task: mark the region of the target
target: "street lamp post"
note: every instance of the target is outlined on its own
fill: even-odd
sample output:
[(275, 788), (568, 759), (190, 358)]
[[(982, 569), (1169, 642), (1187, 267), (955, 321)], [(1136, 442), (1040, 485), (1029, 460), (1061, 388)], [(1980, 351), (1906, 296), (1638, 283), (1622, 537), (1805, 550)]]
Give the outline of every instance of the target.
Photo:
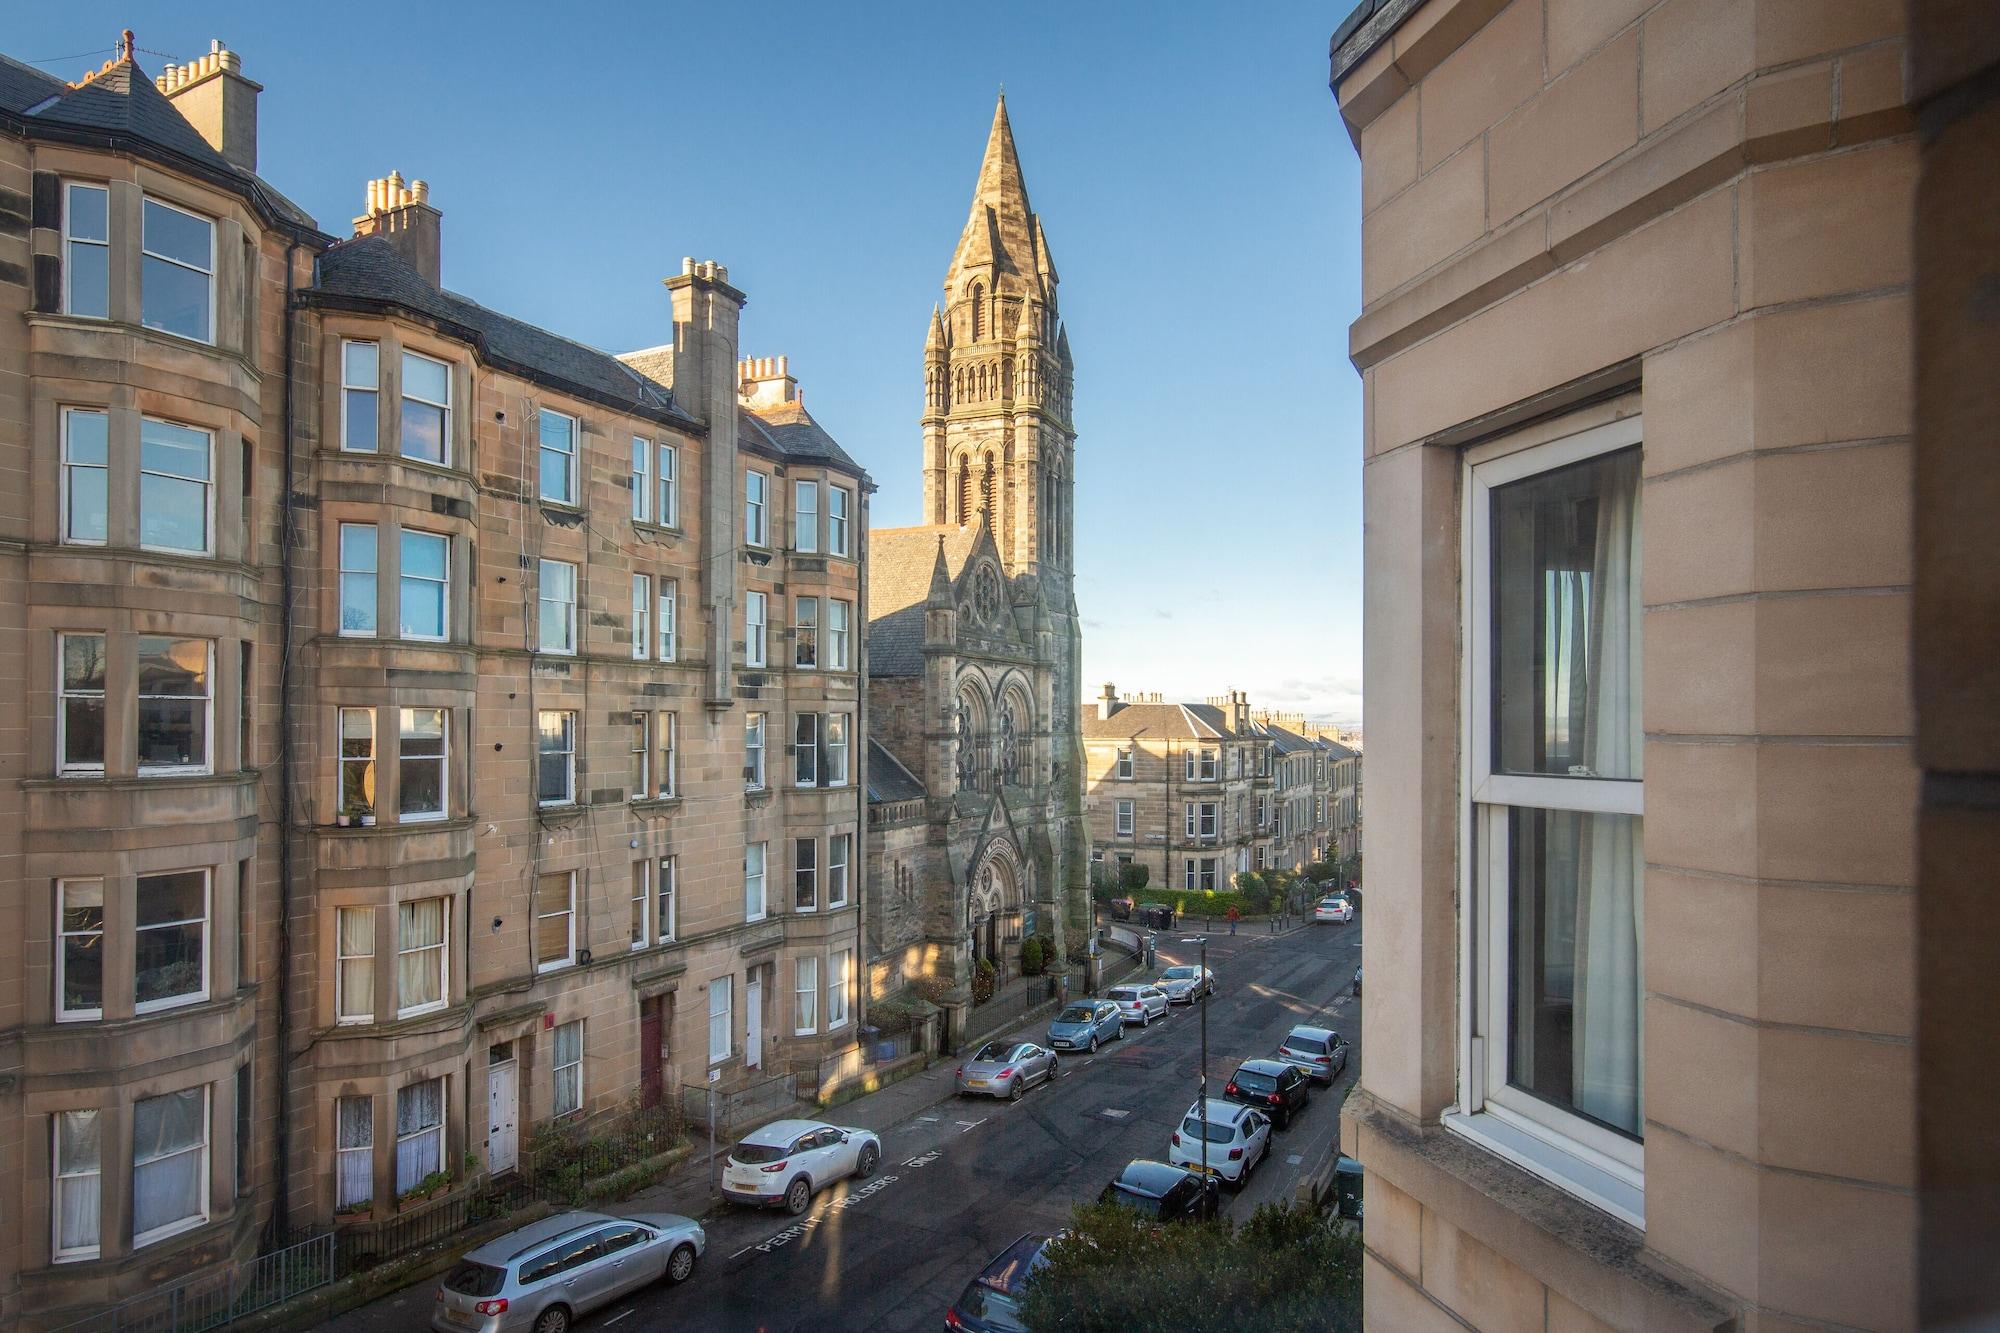
[(1206, 967), (1206, 936), (1196, 937), (1183, 937), (1181, 943), (1199, 945), (1202, 991), (1200, 1017), (1200, 1061), (1198, 1119), (1201, 1131), (1201, 1142), (1204, 1200), (1206, 1200), (1209, 1176), (1207, 1123), (1207, 1081), (1208, 1063), (1207, 1022), (1206, 1017), (1211, 988)]

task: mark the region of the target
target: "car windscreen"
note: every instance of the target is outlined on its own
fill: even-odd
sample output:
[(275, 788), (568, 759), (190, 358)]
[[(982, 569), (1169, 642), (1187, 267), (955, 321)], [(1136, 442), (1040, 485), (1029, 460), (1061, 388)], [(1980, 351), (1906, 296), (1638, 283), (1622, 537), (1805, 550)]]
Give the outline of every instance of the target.
[(1163, 974), (1162, 980), (1194, 979), (1198, 974), (1196, 968), (1191, 966), (1177, 966), (1167, 969)]
[(1158, 1217), (1163, 1206), (1160, 1199), (1131, 1191), (1116, 1183), (1107, 1188), (1101, 1201), (1113, 1203), (1135, 1210), (1148, 1217)]
[(1314, 1054), (1323, 1053), (1327, 1048), (1323, 1039), (1301, 1035), (1295, 1033), (1287, 1038), (1284, 1045), (1291, 1050)]
[(1198, 1138), (1203, 1138), (1212, 1143), (1228, 1143), (1234, 1141), (1235, 1133), (1233, 1126), (1214, 1122), (1204, 1122), (1190, 1116), (1183, 1123), (1181, 1127), (1183, 1134)]
[(989, 1042), (976, 1053), (974, 1060), (980, 1062), (1004, 1062), (1009, 1059), (1013, 1048), (1011, 1044), (999, 1042)]
[(1094, 1011), (1092, 1007), (1085, 1005), (1076, 1005), (1065, 1009), (1061, 1012), (1055, 1021), (1059, 1023), (1080, 1024), (1091, 1022), (1094, 1016)]
[(746, 1142), (738, 1145), (730, 1154), (733, 1159), (744, 1165), (760, 1165), (777, 1161), (787, 1156), (787, 1148)]
[(1121, 1002), (1129, 1002), (1138, 998), (1138, 992), (1129, 988), (1115, 988), (1107, 992), (1110, 999)]
[(1233, 1080), (1240, 1089), (1261, 1093), (1275, 1092), (1277, 1085), (1275, 1078), (1271, 1075), (1249, 1070), (1239, 1070)]
[(443, 1284), (450, 1291), (470, 1297), (484, 1298), (498, 1295), (506, 1282), (506, 1273), (504, 1269), (463, 1259), (450, 1272)]

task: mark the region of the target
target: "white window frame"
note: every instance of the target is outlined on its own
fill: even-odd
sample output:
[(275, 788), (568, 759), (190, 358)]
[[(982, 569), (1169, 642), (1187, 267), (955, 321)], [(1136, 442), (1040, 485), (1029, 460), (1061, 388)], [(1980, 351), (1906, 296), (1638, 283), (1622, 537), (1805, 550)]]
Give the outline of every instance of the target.
[(658, 858), (654, 863), (657, 878), (655, 882), (654, 926), (659, 943), (671, 942), (676, 938), (678, 898), (677, 858), (674, 854)]
[[(151, 194), (145, 194), (142, 199), (140, 232), (141, 266), (140, 321), (143, 327), (175, 337), (179, 337), (214, 346), (217, 311), (217, 223), (215, 219), (179, 206)], [(195, 337), (145, 321), (145, 307), (143, 261), (147, 257), (203, 276), (207, 284), (206, 327), (201, 336)], [(147, 249), (145, 243), (144, 206), (152, 204), (197, 220), (207, 226), (209, 243), (208, 268), (204, 270), (179, 259)]]
[(817, 554), (819, 550), (819, 497), (820, 485), (817, 480), (794, 479), (793, 516), (794, 524), (793, 551), (803, 554)]
[(651, 712), (636, 710), (632, 713), (634, 733), (632, 752), (636, 757), (635, 780), (631, 800), (647, 800), (653, 798), (652, 772), (653, 730)]
[(768, 841), (758, 841), (745, 843), (744, 874), (744, 905), (746, 922), (763, 921), (768, 914)]
[[(106, 753), (110, 746), (109, 721), (109, 675), (108, 658), (109, 636), (103, 632), (79, 631), (74, 633), (60, 632), (56, 635), (56, 753), (58, 773), (64, 776), (100, 776), (106, 772)], [(97, 690), (72, 690), (67, 687), (65, 676), (65, 642), (72, 638), (93, 638), (100, 641), (106, 664), (105, 688)], [(96, 761), (72, 761), (68, 759), (67, 699), (97, 700), (102, 716), (99, 727), (101, 750)]]
[[(111, 270), (110, 261), (110, 205), (108, 184), (95, 182), (64, 180), (63, 185), (63, 236), (64, 244), (62, 268), (63, 277), (62, 308), (65, 313), (79, 318), (108, 319), (110, 315)], [(74, 306), (71, 279), (76, 269), (75, 248), (79, 246), (87, 246), (99, 252), (104, 267), (106, 308), (103, 314), (78, 313)], [(78, 190), (92, 190), (104, 196), (105, 236), (103, 240), (76, 237), (72, 224), (71, 195)]]
[(670, 710), (661, 710), (656, 715), (658, 722), (654, 739), (656, 750), (655, 794), (657, 799), (672, 799), (678, 796), (677, 780), (678, 712)]
[[(451, 709), (441, 708), (399, 708), (397, 769), (398, 779), (398, 823), (436, 822), (448, 818), (450, 810), (451, 736)], [(410, 765), (434, 764), (438, 767), (439, 777), (437, 785), (439, 804), (437, 809), (425, 811), (407, 811), (402, 808), (404, 803), (403, 793), (407, 788), (402, 776)], [(409, 739), (406, 715), (419, 712), (437, 713), (439, 721), (439, 753), (435, 755), (405, 755), (403, 747)]]
[[(380, 625), (379, 558), (379, 530), (377, 524), (341, 522), (337, 525), (336, 558), (338, 565), (336, 622), (337, 635), (341, 637), (372, 638), (378, 636)], [(366, 576), (369, 592), (367, 604), (369, 627), (365, 629), (350, 629), (345, 624), (348, 604), (348, 579)], [(364, 531), (368, 534), (365, 546), (369, 559), (368, 568), (350, 568), (348, 564), (347, 536), (351, 532), (359, 534)]]
[(1121, 747), (1116, 752), (1114, 775), (1117, 780), (1132, 781), (1134, 774), (1134, 750), (1130, 747)]
[[(448, 642), (451, 634), (451, 589), (452, 553), (450, 535), (409, 527), (399, 527), (398, 608), (398, 637), (406, 641), (421, 642)], [(410, 632), (402, 609), (405, 589), (411, 583), (437, 586), (440, 592), (440, 634), (429, 635)], [(429, 539), (441, 544), (444, 553), (442, 578), (410, 574), (402, 559), (407, 539), (412, 537)]]
[[(54, 1003), (56, 1020), (61, 1023), (100, 1020), (103, 1014), (103, 993), (105, 985), (105, 886), (102, 877), (76, 877), (57, 881), (55, 898)], [(73, 938), (95, 937), (99, 968), (97, 1007), (70, 1010), (66, 1004), (66, 976), (67, 940)], [(97, 896), (98, 924), (94, 930), (70, 930), (64, 922), (71, 890), (81, 891), (92, 885)]]
[(762, 791), (768, 787), (767, 758), (767, 714), (760, 712), (745, 712), (745, 791)]
[[(65, 405), (60, 410), (59, 524), (61, 544), (100, 547), (108, 545), (110, 534), (110, 502), (109, 483), (111, 446), (109, 411), (102, 407)], [(105, 536), (100, 537), (78, 537), (71, 526), (75, 474), (82, 471), (95, 471), (103, 474)], [(105, 437), (105, 461), (101, 463), (77, 462), (72, 455), (72, 420), (79, 416), (90, 416), (103, 420)]]
[(825, 1028), (829, 1033), (847, 1025), (850, 1009), (848, 1001), (853, 971), (853, 949), (843, 948), (834, 951), (830, 956), (826, 980), (827, 987)]
[[(536, 729), (536, 791), (539, 808), (552, 808), (577, 804), (577, 778), (576, 761), (578, 740), (577, 727), (577, 713), (573, 710), (539, 710)], [(541, 798), (541, 766), (548, 754), (564, 755), (565, 787), (563, 797), (556, 799)], [(567, 719), (567, 749), (544, 751), (541, 746), (541, 719), (545, 716), (559, 716)]]
[(851, 729), (848, 713), (827, 713), (822, 724), (822, 739), (824, 758), (821, 768), (822, 786), (829, 788), (844, 788), (850, 783), (850, 741)]
[(744, 611), (745, 640), (744, 647), (744, 664), (746, 668), (765, 668), (768, 664), (768, 598), (766, 593), (759, 591), (746, 591)]
[[(433, 1170), (442, 1170), (445, 1162), (445, 1137), (449, 1119), (449, 1089), (442, 1076), (435, 1078), (419, 1079), (396, 1090), (396, 1101), (393, 1108), (395, 1132), (394, 1137), (395, 1146), (392, 1161), (392, 1189), (399, 1191), (410, 1187), (402, 1184), (400, 1170), (403, 1143), (435, 1135), (436, 1147), (434, 1159), (438, 1165)], [(401, 1131), (401, 1098), (404, 1093), (429, 1084), (439, 1085), (437, 1098), (438, 1116), (437, 1122), (406, 1133)], [(430, 1173), (426, 1172), (416, 1176), (417, 1182)]]
[(678, 465), (677, 446), (663, 442), (659, 447), (659, 465), (657, 477), (658, 495), (656, 514), (659, 525), (670, 528), (678, 528)]
[(631, 443), (631, 458), (630, 477), (632, 492), (632, 521), (640, 523), (651, 522), (653, 497), (652, 470), (653, 444), (643, 437), (633, 436)]
[[(578, 494), (578, 459), (583, 447), (581, 419), (572, 415), (545, 407), (538, 410), (536, 422), (537, 428), (537, 497), (539, 501), (573, 507), (580, 505)], [(541, 491), (543, 455), (558, 456), (564, 459), (566, 495), (552, 496)], [(570, 447), (567, 451), (548, 445), (542, 431), (543, 425), (551, 417), (568, 422)]]
[(654, 886), (654, 862), (649, 858), (633, 863), (633, 885), (628, 905), (633, 910), (628, 924), (629, 949), (635, 951), (649, 947), (654, 941), (653, 912)]
[[(535, 900), (533, 904), (535, 968), (537, 975), (570, 967), (575, 964), (577, 952), (577, 893), (578, 871), (571, 870), (560, 872), (545, 872), (536, 878)], [(566, 950), (562, 957), (547, 961), (540, 958), (541, 938), (541, 921), (558, 917), (564, 917), (567, 939)], [(540, 884), (542, 880), (559, 876), (567, 882), (566, 906), (562, 911), (543, 912), (540, 897)]]
[[(50, 1114), (52, 1191), (51, 1198), (51, 1258), (56, 1263), (72, 1262), (96, 1258), (101, 1254), (103, 1203), (104, 1115), (100, 1108), (84, 1107), (57, 1111)], [(95, 1238), (91, 1244), (66, 1247), (62, 1244), (63, 1198), (68, 1188), (64, 1182), (95, 1180), (98, 1205), (93, 1231)], [(94, 1116), (97, 1133), (97, 1159), (87, 1170), (74, 1168), (63, 1160), (61, 1150), (62, 1138), (61, 1121), (66, 1116)]]
[(816, 1035), (819, 1029), (818, 1005), (820, 984), (818, 956), (807, 954), (795, 958), (795, 1036)]
[[(453, 372), (449, 362), (405, 348), (399, 357), (398, 456), (421, 465), (453, 467)], [(440, 411), (439, 459), (434, 461), (411, 454), (403, 440), (401, 402), (403, 398)], [(412, 360), (425, 362), (438, 367), (444, 372), (445, 396), (442, 402), (424, 397), (411, 391), (409, 375), (402, 369)]]
[[(347, 773), (351, 767), (358, 766), (363, 769), (363, 786), (380, 790), (376, 782), (367, 779), (379, 779), (379, 747), (377, 741), (377, 713), (373, 707), (336, 707), (336, 800), (338, 812), (346, 812)], [(349, 739), (346, 724), (349, 717), (367, 719), (367, 756), (350, 756), (345, 752)], [(371, 809), (374, 797), (370, 795)]]
[(636, 573), (631, 576), (632, 602), (631, 655), (636, 661), (648, 658), (652, 631), (650, 614), (654, 596), (652, 579), (649, 575)]
[[(342, 339), (340, 343), (339, 362), (340, 386), (339, 451), (351, 453), (379, 453), (381, 420), (380, 413), (380, 343), (372, 340)], [(371, 441), (365, 449), (349, 445), (351, 398), (353, 393), (368, 393), (374, 401), (374, 425), (371, 431)], [(374, 358), (374, 381), (369, 384), (357, 384), (350, 379), (349, 360), (350, 351), (365, 348)]]
[(824, 670), (845, 672), (851, 669), (850, 642), (850, 628), (852, 621), (852, 604), (846, 600), (828, 598), (826, 602), (826, 622), (822, 636), (823, 644)]
[(827, 550), (830, 555), (842, 558), (851, 557), (851, 531), (852, 493), (845, 487), (830, 484), (827, 488)]
[[(793, 666), (798, 669), (819, 670), (823, 668), (823, 636), (820, 613), (821, 599), (813, 594), (794, 597), (793, 632)], [(812, 661), (804, 660), (804, 652), (809, 642), (812, 649)]]
[(1130, 799), (1121, 799), (1116, 802), (1114, 813), (1114, 833), (1116, 837), (1127, 838), (1134, 836), (1136, 802)]
[(794, 848), (793, 868), (794, 884), (791, 906), (794, 913), (809, 914), (819, 912), (821, 891), (819, 871), (819, 843), (816, 837), (793, 838)]
[[(208, 868), (163, 870), (139, 876), (139, 880), (198, 872), (202, 878), (202, 912), (199, 918), (184, 918), (169, 922), (156, 922), (148, 926), (140, 926), (136, 907), (138, 886), (134, 885), (134, 915), (132, 921), (135, 963), (132, 981), (135, 1016), (185, 1007), (206, 1002), (210, 999), (215, 949), (213, 874)], [(191, 924), (198, 921), (201, 927), (201, 975), (199, 989), (189, 993), (141, 1002), (137, 1000), (138, 976), (136, 967), (137, 937), (146, 930)]]
[(826, 909), (830, 911), (846, 907), (849, 901), (849, 879), (852, 856), (851, 848), (853, 835), (845, 832), (835, 832), (828, 835), (826, 877)]
[(752, 469), (745, 472), (744, 537), (746, 545), (767, 548), (769, 544), (769, 475)]
[[(374, 1022), (376, 1001), (375, 984), (376, 941), (375, 936), (375, 907), (371, 906), (336, 907), (333, 924), (336, 963), (335, 978), (335, 1012), (337, 1024), (365, 1024)], [(366, 953), (346, 953), (344, 947), (345, 933), (342, 929), (342, 920), (351, 914), (364, 915), (368, 922), (368, 948)], [(367, 960), (368, 985), (364, 996), (353, 996), (346, 980), (347, 970), (345, 964)], [(358, 1001), (362, 1008), (353, 1007)]]
[(790, 747), (794, 764), (794, 784), (801, 788), (812, 788), (820, 786), (820, 743), (821, 715), (811, 712), (799, 712), (794, 719), (794, 738)]
[[(139, 1161), (136, 1141), (133, 1146), (130, 1169), (136, 1218), (137, 1176), (140, 1167), (187, 1153), (199, 1153), (199, 1158), (195, 1173), (198, 1207), (196, 1212), (145, 1232), (134, 1232), (132, 1246), (134, 1251), (157, 1241), (203, 1225), (209, 1218), (212, 1206), (209, 1172), (209, 1155), (212, 1138), (212, 1099), (207, 1085), (202, 1085), (201, 1139), (198, 1145), (153, 1158), (143, 1163)], [(159, 1095), (176, 1096), (194, 1089), (176, 1089)], [(136, 1101), (127, 1124), (136, 1125)]]
[[(135, 499), (140, 549), (164, 554), (197, 557), (209, 557), (215, 555), (216, 535), (217, 468), (216, 434), (212, 429), (145, 413), (140, 422), (141, 435), (138, 484)], [(203, 542), (199, 548), (163, 546), (146, 543), (143, 539), (145, 518), (144, 483), (148, 475), (156, 475), (178, 483), (199, 485), (202, 490)], [(149, 422), (202, 435), (207, 441), (207, 476), (202, 480), (148, 471), (144, 461), (144, 430)]]
[[(404, 902), (397, 903), (396, 975), (398, 1019), (446, 1008), (450, 1001), (449, 979), (452, 903), (448, 896), (435, 896), (431, 898), (408, 900), (407, 905), (413, 906), (424, 901), (437, 901), (440, 905), (440, 937), (438, 943), (407, 946), (402, 934), (402, 910)], [(406, 1006), (402, 1004), (401, 985), (404, 958), (412, 954), (436, 952), (436, 970), (439, 999)]]
[[(538, 565), (537, 599), (538, 610), (536, 647), (538, 652), (547, 655), (575, 656), (578, 650), (577, 622), (578, 588), (578, 566), (571, 562), (542, 558)], [(549, 618), (552, 608), (558, 608), (561, 616), (559, 646), (548, 647)], [(565, 585), (568, 597), (549, 595), (553, 573), (559, 593)]]
[[(374, 1097), (362, 1094), (336, 1097), (334, 1107), (336, 1208), (372, 1201), (373, 1192), (374, 1144)], [(343, 1133), (345, 1117), (344, 1105), (358, 1103), (365, 1108), (366, 1114), (362, 1119), (369, 1131), (366, 1143), (349, 1145), (344, 1142)], [(356, 1197), (349, 1197), (341, 1186), (352, 1176), (360, 1176), (366, 1192)], [(361, 1157), (367, 1165), (365, 1170), (350, 1172), (346, 1167), (347, 1159)]]
[(1507, 968), (1494, 963), (1507, 957), (1509, 862), (1507, 814), (1514, 807), (1644, 817), (1643, 781), (1495, 773), (1492, 768), (1491, 501), (1496, 487), (1643, 443), (1643, 419), (1635, 416), (1534, 446), (1503, 439), (1467, 452), (1461, 503), (1461, 614), (1467, 645), (1461, 668), (1461, 789), (1470, 795), (1460, 819), (1460, 903), (1478, 906), (1458, 913), (1461, 984), (1458, 989), (1458, 1102), (1441, 1117), (1446, 1128), (1639, 1229), (1644, 1230), (1644, 1144), (1507, 1085)]
[[(551, 1040), (552, 1112), (556, 1119), (581, 1112), (584, 1105), (584, 1052), (586, 1031), (583, 1019), (578, 1019), (556, 1026)], [(561, 1052), (563, 1032), (574, 1030), (575, 1059), (563, 1063)], [(565, 1106), (565, 1073), (573, 1075), (568, 1098), (572, 1104)]]
[(657, 628), (658, 638), (658, 661), (673, 662), (677, 657), (677, 603), (678, 581), (662, 576), (658, 582)]
[(730, 1060), (733, 1053), (733, 975), (725, 974), (711, 980), (708, 987), (708, 1061), (711, 1066)]

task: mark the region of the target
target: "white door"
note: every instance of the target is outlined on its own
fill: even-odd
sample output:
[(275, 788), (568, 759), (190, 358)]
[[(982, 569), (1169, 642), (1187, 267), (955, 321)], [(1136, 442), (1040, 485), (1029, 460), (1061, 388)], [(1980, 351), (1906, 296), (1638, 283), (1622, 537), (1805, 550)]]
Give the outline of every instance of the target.
[(745, 1064), (748, 1069), (761, 1067), (762, 1034), (762, 979), (749, 979), (745, 989), (746, 1023), (745, 1052)]
[(489, 1100), (488, 1171), (496, 1175), (515, 1168), (517, 1163), (518, 1067), (512, 1060), (489, 1067)]

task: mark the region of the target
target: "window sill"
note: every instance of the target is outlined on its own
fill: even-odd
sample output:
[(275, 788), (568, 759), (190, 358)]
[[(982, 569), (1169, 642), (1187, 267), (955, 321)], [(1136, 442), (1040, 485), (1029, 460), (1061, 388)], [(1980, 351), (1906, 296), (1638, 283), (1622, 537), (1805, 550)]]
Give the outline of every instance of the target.
[(135, 1251), (184, 1233), (195, 1230), (207, 1224), (210, 1219), (204, 1215), (196, 1215), (146, 1233), (134, 1235), (132, 1245)]
[(133, 1012), (135, 1018), (143, 1018), (207, 1003), (211, 997), (203, 993), (135, 1004)]
[(539, 976), (570, 969), (577, 965), (575, 958), (571, 957), (557, 962), (536, 965), (535, 974)]
[(1643, 1231), (1645, 1227), (1643, 1177), (1635, 1181), (1596, 1154), (1560, 1143), (1553, 1135), (1516, 1116), (1493, 1111), (1470, 1114), (1456, 1111), (1447, 1113), (1440, 1119), (1445, 1128), (1617, 1219)]
[(671, 795), (638, 797), (632, 799), (629, 804), (636, 813), (665, 813), (678, 808), (681, 804), (681, 798), (676, 794)]

